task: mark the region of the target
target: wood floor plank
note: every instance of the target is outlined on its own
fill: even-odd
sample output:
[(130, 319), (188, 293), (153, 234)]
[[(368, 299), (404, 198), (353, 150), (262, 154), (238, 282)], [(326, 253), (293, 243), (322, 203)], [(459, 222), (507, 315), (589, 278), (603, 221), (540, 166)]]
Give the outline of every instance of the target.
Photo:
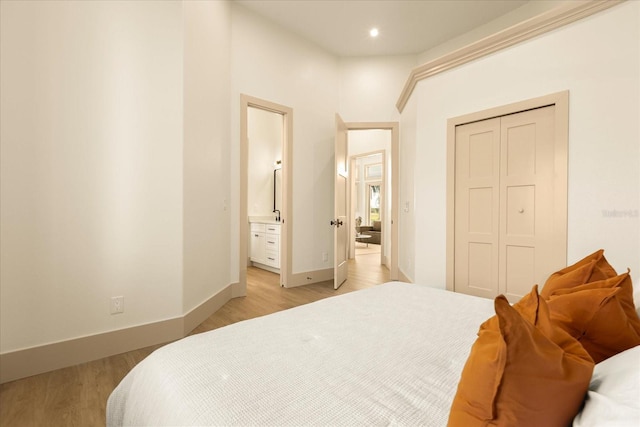
[[(114, 388), (135, 365), (161, 345), (141, 349), (0, 385), (0, 427), (79, 426), (88, 427), (105, 425), (107, 399)], [(388, 268), (380, 266), (380, 252), (360, 255), (349, 261), (349, 274), (347, 280), (337, 291), (333, 289), (333, 282), (326, 282), (289, 289), (279, 287), (279, 275), (263, 270), (249, 267), (247, 274), (247, 297), (233, 298), (190, 333), (201, 333), (237, 322), (287, 309), (329, 297), (370, 287), (389, 281)]]

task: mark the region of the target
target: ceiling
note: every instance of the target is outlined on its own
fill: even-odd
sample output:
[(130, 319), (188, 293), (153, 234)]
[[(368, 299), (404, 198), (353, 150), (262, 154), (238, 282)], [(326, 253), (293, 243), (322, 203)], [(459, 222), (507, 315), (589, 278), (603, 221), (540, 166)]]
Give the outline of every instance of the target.
[[(526, 4), (528, 0), (235, 0), (235, 1), (332, 53), (340, 57), (418, 54), (428, 50), (497, 18)], [(369, 30), (376, 26), (380, 33), (376, 39), (369, 37)]]

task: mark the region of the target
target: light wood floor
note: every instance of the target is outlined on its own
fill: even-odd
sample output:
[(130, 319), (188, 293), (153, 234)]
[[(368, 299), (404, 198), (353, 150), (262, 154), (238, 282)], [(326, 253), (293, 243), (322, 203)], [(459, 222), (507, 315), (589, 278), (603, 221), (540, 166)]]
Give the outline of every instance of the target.
[[(7, 383), (0, 385), (0, 426), (13, 427), (48, 426), (77, 426), (88, 427), (105, 425), (106, 401), (111, 392), (124, 376), (139, 362), (160, 346), (154, 346)], [(349, 262), (349, 273), (347, 281), (337, 291), (333, 289), (333, 284), (328, 282), (289, 289), (279, 287), (278, 275), (260, 269), (250, 268), (247, 273), (247, 297), (232, 299), (195, 329), (192, 333), (200, 333), (240, 321), (297, 306), (328, 297), (370, 287), (389, 281), (389, 269), (379, 266), (380, 254), (364, 254)]]
[(358, 242), (356, 242), (355, 245), (355, 252), (356, 256), (377, 253), (379, 257), (381, 253), (381, 245), (375, 244), (370, 244)]

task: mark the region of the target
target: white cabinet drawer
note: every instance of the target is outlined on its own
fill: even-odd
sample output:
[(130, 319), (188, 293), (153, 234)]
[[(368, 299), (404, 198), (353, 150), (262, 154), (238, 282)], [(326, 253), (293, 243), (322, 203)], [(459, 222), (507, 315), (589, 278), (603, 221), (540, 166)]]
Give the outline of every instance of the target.
[(265, 225), (265, 231), (266, 233), (277, 234), (279, 235), (280, 234), (281, 226), (278, 224), (262, 224)]
[(272, 251), (278, 252), (279, 251), (280, 243), (279, 241), (280, 237), (279, 235), (271, 234), (265, 234), (265, 247), (267, 251), (271, 250)]
[(265, 258), (266, 258), (265, 264), (271, 266), (271, 267), (280, 268), (279, 255), (277, 252), (267, 250), (265, 254)]

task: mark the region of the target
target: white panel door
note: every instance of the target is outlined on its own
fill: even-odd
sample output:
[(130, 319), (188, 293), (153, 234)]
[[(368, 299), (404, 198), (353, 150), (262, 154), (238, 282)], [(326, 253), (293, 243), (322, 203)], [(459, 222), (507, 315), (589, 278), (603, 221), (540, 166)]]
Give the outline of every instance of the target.
[(498, 290), (499, 230), (499, 186), (500, 118), (463, 125), (456, 128), (455, 213), (455, 279), (455, 291), (488, 298), (495, 296)]
[(556, 269), (558, 262), (553, 258), (554, 228), (554, 164), (555, 106), (550, 106), (501, 117), (500, 190), (500, 263), (499, 292), (513, 302), (529, 292), (534, 284), (543, 284), (551, 271)]
[(334, 180), (335, 180), (334, 207), (334, 219), (330, 222), (334, 227), (334, 289), (338, 289), (347, 278), (348, 272), (348, 241), (349, 239), (347, 215), (348, 202), (347, 198), (348, 194), (347, 190), (348, 182), (347, 168), (348, 144), (348, 129), (340, 116), (336, 114), (335, 157)]

